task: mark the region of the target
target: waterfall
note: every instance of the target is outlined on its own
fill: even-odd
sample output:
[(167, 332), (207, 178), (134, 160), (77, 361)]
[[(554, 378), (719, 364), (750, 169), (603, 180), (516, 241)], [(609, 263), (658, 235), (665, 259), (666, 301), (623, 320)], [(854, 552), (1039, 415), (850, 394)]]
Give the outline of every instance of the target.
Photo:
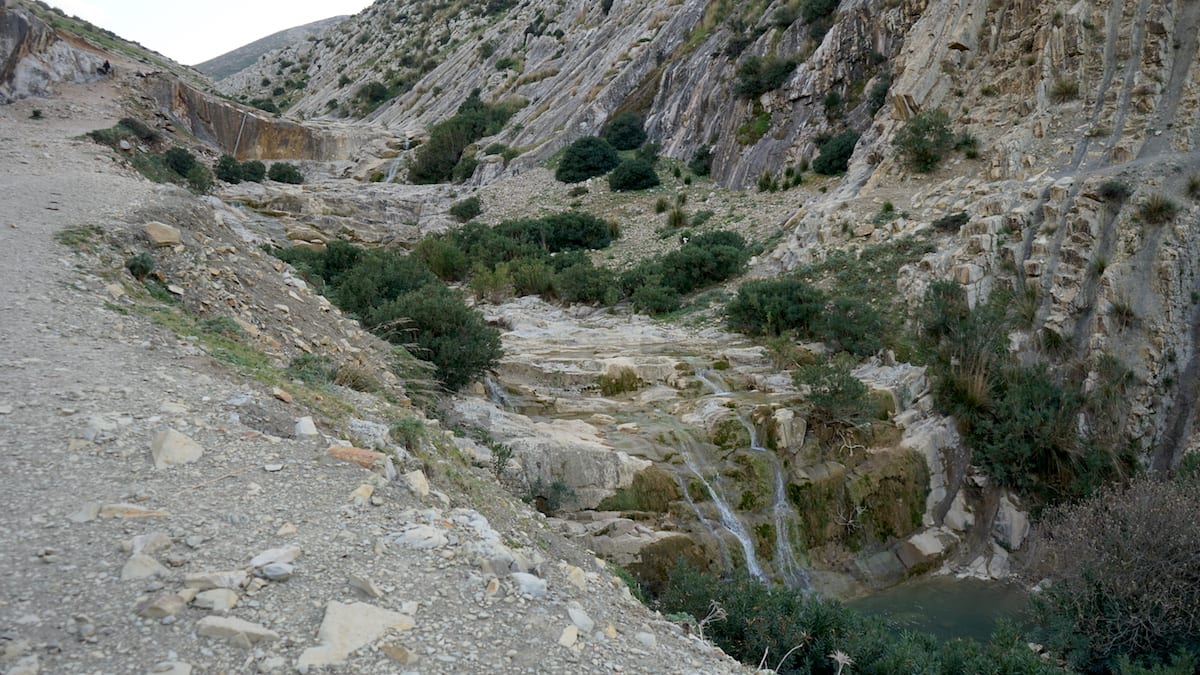
[(393, 182), (399, 170), (402, 159), (401, 157), (397, 157), (392, 161), (386, 174), (385, 181), (383, 182), (389, 183)]
[(712, 538), (716, 541), (721, 555), (723, 569), (727, 570), (732, 568), (732, 559), (728, 548), (724, 539), (718, 535), (712, 522), (704, 516), (691, 496), (687, 484), (683, 481), (682, 477), (676, 476), (677, 482), (685, 500), (699, 521)]
[(717, 395), (728, 394), (730, 391), (718, 374), (708, 369), (696, 369), (696, 377), (711, 389), (711, 395)]
[(776, 546), (775, 559), (777, 571), (789, 587), (807, 589), (811, 587), (811, 578), (806, 568), (796, 559), (791, 538), (790, 521), (795, 518), (795, 514), (787, 498), (783, 474), (782, 463), (772, 454), (775, 477), (775, 493), (772, 507), (776, 534)]
[(681, 447), (680, 451), (689, 469), (704, 485), (717, 508), (720, 515), (721, 525), (737, 539), (742, 548), (748, 571), (754, 576), (765, 582), (768, 580), (759, 563), (754, 548), (753, 541), (740, 520), (726, 502), (718, 490), (708, 481), (704, 477), (696, 467), (690, 452), (687, 448)]
[(490, 373), (484, 377), (484, 383), (489, 400), (503, 410), (513, 412), (515, 411), (515, 407), (512, 402), (511, 398), (501, 384)]
[(750, 449), (754, 451), (765, 452), (769, 452), (769, 450), (759, 444), (757, 430), (751, 421), (745, 416), (739, 413), (738, 418), (742, 425), (748, 431), (750, 442)]

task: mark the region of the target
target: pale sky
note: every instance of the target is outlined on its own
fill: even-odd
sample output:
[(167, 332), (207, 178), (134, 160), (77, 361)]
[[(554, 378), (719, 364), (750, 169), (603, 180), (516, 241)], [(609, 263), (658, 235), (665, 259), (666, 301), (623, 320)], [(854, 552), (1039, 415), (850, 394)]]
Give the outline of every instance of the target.
[(194, 65), (279, 31), (334, 16), (355, 14), (371, 4), (371, 0), (48, 0), (48, 4), (56, 6), (69, 15), (74, 15), (163, 54), (180, 63)]

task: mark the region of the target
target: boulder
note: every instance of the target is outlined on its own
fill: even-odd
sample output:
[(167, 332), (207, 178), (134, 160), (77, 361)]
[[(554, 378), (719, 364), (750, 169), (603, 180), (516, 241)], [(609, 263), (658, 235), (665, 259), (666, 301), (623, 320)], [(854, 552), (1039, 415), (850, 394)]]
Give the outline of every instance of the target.
[(146, 223), (145, 228), (147, 236), (155, 247), (167, 247), (177, 245), (181, 243), (181, 233), (179, 229), (163, 223), (155, 221)]
[(162, 469), (170, 466), (191, 463), (200, 459), (204, 452), (204, 448), (198, 443), (189, 437), (173, 429), (166, 429), (157, 433), (152, 440), (151, 445), (152, 458), (156, 469)]

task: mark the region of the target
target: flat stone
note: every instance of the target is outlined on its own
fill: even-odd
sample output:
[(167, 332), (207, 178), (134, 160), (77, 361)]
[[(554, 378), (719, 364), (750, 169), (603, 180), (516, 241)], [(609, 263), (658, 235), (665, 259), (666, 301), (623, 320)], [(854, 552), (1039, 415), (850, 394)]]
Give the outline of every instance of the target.
[(575, 645), (579, 637), (579, 629), (574, 625), (567, 625), (562, 631), (558, 640), (559, 645), (569, 648)]
[(143, 579), (157, 577), (170, 577), (170, 572), (155, 559), (146, 555), (138, 554), (131, 557), (122, 568), (121, 577), (123, 581)]
[(349, 582), (352, 587), (362, 592), (373, 599), (377, 599), (383, 597), (384, 593), (378, 587), (371, 579), (365, 576), (356, 574), (351, 574), (349, 578)]
[(159, 517), (171, 515), (166, 511), (152, 509), (138, 505), (119, 503), (121, 504), (107, 504), (100, 507), (97, 514), (101, 518), (120, 518), (125, 519), (149, 517)]
[(263, 626), (240, 619), (229, 617), (208, 616), (200, 620), (197, 624), (197, 631), (199, 635), (223, 641), (233, 646), (248, 649), (258, 642), (279, 640), (279, 634)]
[(146, 224), (145, 229), (147, 235), (153, 244), (157, 247), (164, 247), (173, 246), (181, 243), (181, 234), (180, 230), (172, 226), (156, 221), (151, 221)]
[(148, 599), (137, 605), (134, 612), (142, 617), (156, 620), (179, 614), (187, 606), (184, 598), (174, 593), (166, 593)]
[(654, 649), (657, 644), (656, 636), (652, 633), (643, 631), (635, 633), (634, 638), (641, 644), (648, 649)]
[(547, 582), (543, 579), (531, 574), (520, 572), (512, 573), (511, 577), (518, 587), (521, 594), (536, 598), (540, 598), (545, 597), (547, 590)]
[(297, 668), (302, 669), (319, 666), (344, 664), (351, 653), (383, 636), (388, 630), (408, 630), (414, 627), (415, 623), (411, 616), (383, 609), (364, 603), (345, 604), (334, 601), (327, 605), (324, 619), (318, 632), (319, 646), (304, 650), (297, 663)]
[(192, 603), (196, 608), (218, 612), (225, 612), (235, 607), (238, 602), (238, 595), (234, 591), (224, 588), (217, 588), (204, 591), (197, 594)]
[(409, 473), (403, 474), (403, 479), (409, 490), (419, 497), (427, 497), (430, 493), (430, 485), (423, 471), (417, 470)]
[(331, 446), (326, 452), (328, 456), (344, 461), (352, 462), (358, 464), (364, 468), (373, 469), (385, 463), (387, 457), (383, 453), (374, 451), (366, 450), (350, 446)]
[(90, 503), (82, 505), (78, 510), (67, 516), (68, 520), (75, 523), (83, 523), (93, 521), (98, 517), (101, 508), (98, 503)]
[(355, 491), (351, 493), (350, 500), (355, 506), (364, 506), (371, 500), (375, 490), (374, 486), (367, 484), (362, 484)]
[(587, 582), (586, 573), (579, 567), (568, 565), (567, 574), (567, 579), (570, 584), (582, 591), (587, 591)]
[(297, 437), (315, 437), (319, 435), (315, 423), (311, 417), (306, 416), (297, 419), (294, 432)]
[(287, 563), (271, 563), (261, 568), (261, 575), (265, 578), (272, 581), (285, 581), (291, 577), (294, 571), (294, 565)]
[(162, 532), (154, 532), (133, 537), (129, 545), (130, 553), (137, 554), (153, 555), (169, 549), (174, 544), (168, 535)]
[(292, 395), (284, 389), (277, 387), (273, 387), (272, 391), (272, 395), (279, 400), (286, 403), (292, 403), (293, 399)]
[(156, 469), (162, 469), (170, 466), (190, 463), (199, 460), (203, 454), (204, 450), (202, 446), (187, 436), (173, 429), (165, 429), (157, 433), (152, 440), (151, 445), (152, 458)]
[(568, 607), (568, 614), (572, 622), (579, 630), (583, 634), (590, 634), (595, 627), (595, 623), (583, 609), (578, 607)]
[(298, 559), (302, 553), (302, 549), (298, 546), (291, 545), (282, 547), (270, 549), (259, 554), (250, 561), (250, 567), (263, 567), (272, 563), (291, 563)]
[(192, 588), (201, 591), (218, 588), (226, 588), (232, 590), (236, 590), (244, 587), (249, 577), (246, 571), (240, 570), (218, 572), (205, 572), (186, 575), (183, 582), (187, 588)]
[(419, 549), (431, 549), (440, 548), (448, 544), (448, 537), (438, 528), (427, 525), (418, 525), (396, 536), (393, 541), (399, 545)]

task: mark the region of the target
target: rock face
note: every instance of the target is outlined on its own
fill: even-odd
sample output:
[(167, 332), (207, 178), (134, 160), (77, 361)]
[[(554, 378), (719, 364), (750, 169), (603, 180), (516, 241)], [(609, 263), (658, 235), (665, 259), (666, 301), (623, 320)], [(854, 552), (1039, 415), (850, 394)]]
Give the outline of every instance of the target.
[(90, 48), (85, 48), (82, 42), (74, 43), (65, 40), (44, 22), (27, 9), (16, 4), (0, 6), (0, 104), (6, 104), (18, 99), (49, 95), (55, 82), (90, 82), (102, 76), (97, 72), (105, 59)]

